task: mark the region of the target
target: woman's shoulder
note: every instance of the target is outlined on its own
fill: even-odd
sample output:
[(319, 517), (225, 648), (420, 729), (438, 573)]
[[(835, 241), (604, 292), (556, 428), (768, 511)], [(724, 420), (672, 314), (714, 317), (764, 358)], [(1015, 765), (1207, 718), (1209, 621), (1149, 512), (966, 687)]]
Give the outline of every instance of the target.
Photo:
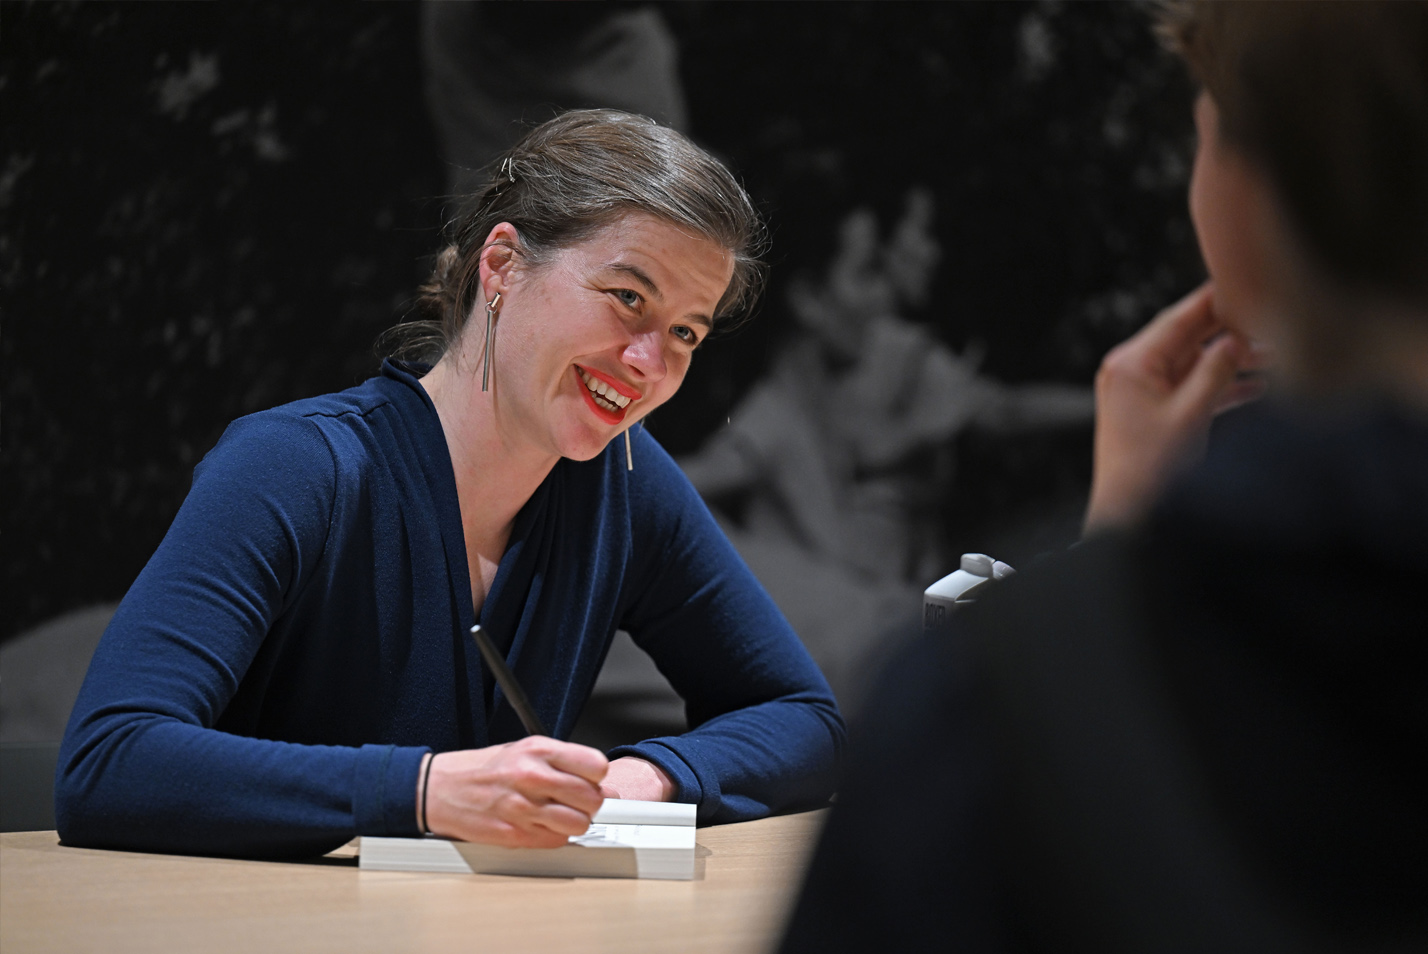
[(236, 420), (228, 427), (231, 434), (254, 440), (289, 440), (295, 435), (320, 433), (329, 438), (345, 432), (375, 433), (377, 437), (399, 430), (419, 430), (433, 425), (435, 415), (415, 378), (383, 373), (345, 390), (301, 399), (250, 414)]
[(349, 389), (301, 399), (251, 414), (241, 420), (254, 419), (280, 426), (280, 422), (306, 420), (316, 422), (346, 418), (362, 418), (410, 398), (404, 392), (408, 390), (405, 383), (385, 376), (375, 376)]
[(331, 476), (335, 470), (359, 465), (363, 460), (381, 456), (382, 447), (403, 430), (397, 418), (420, 415), (420, 409), (399, 407), (404, 403), (414, 403), (402, 384), (385, 377), (375, 377), (347, 390), (302, 399), (249, 414), (232, 421), (201, 466), (213, 467), (217, 462), (230, 467), (256, 461), (279, 465), (291, 475), (308, 470)]

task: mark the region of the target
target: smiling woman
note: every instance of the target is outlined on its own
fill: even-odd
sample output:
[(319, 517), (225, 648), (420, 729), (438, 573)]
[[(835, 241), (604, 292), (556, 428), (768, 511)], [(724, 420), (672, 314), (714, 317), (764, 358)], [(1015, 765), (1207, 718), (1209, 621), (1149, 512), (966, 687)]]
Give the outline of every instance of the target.
[[(712, 239), (696, 236), (644, 212), (629, 212), (577, 245), (549, 252), (541, 264), (529, 264), (521, 254), (521, 234), (509, 222), (495, 225), (481, 249), (477, 268), (483, 301), (492, 302), (490, 330), (471, 324), (422, 382), (437, 404), (449, 433), (465, 429), (458, 416), (475, 416), (469, 425), (508, 437), (507, 448), (541, 477), (559, 456), (585, 461), (602, 451), (608, 442), (670, 398), (681, 384), (695, 348), (708, 330), (731, 278), (734, 257)], [(491, 399), (472, 403), (450, 392), (462, 388), (478, 361)]]
[[(165, 540), (124, 600), (99, 646), (67, 731), (56, 784), (56, 822), (67, 844), (267, 857), (325, 852), (356, 835), (441, 835), (515, 846), (554, 846), (585, 830), (604, 796), (697, 802), (702, 821), (732, 821), (827, 801), (845, 730), (825, 680), (668, 455), (635, 424), (675, 393), (702, 338), (749, 304), (758, 286), (762, 227), (745, 193), (725, 168), (678, 134), (626, 113), (582, 110), (538, 127), (495, 168), (490, 183), (458, 221), (413, 319), (389, 333), (382, 374), (358, 387), (239, 419), (195, 472), (193, 487)], [(603, 752), (558, 740), (569, 735), (617, 629), (629, 631), (685, 700), (690, 731)], [(493, 639), (555, 738), (528, 738), (466, 633), (477, 622)]]

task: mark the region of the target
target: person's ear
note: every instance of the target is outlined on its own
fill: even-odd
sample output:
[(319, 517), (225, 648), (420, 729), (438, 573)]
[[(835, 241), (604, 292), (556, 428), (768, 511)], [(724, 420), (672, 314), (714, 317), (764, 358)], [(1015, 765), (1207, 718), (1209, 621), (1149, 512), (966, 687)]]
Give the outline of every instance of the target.
[(480, 279), (485, 301), (491, 301), (498, 294), (507, 294), (520, 246), (520, 237), (514, 226), (504, 221), (493, 227), (486, 239), (480, 257)]

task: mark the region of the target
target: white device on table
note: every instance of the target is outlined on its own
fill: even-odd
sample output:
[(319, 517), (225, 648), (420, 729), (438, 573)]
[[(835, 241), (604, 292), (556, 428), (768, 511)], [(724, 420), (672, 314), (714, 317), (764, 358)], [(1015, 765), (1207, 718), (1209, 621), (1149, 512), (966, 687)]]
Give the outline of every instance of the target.
[(970, 553), (962, 555), (959, 569), (928, 587), (924, 592), (923, 605), (924, 632), (930, 632), (944, 628), (956, 610), (975, 601), (991, 584), (1015, 573), (1013, 568), (984, 554)]

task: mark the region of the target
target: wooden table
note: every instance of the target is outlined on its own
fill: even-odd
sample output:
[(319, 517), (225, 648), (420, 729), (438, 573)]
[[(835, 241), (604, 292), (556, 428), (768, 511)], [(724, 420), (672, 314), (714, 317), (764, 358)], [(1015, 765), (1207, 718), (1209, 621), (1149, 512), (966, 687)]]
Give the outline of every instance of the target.
[(424, 951), (539, 952), (765, 952), (775, 943), (825, 813), (816, 812), (698, 830), (698, 877), (694, 882), (540, 878), (360, 871), (351, 847), (308, 863), (259, 862), (60, 847), (54, 831), (0, 834), (0, 949), (6, 954), (34, 952), (234, 952), (272, 954), (289, 951), (381, 952)]

